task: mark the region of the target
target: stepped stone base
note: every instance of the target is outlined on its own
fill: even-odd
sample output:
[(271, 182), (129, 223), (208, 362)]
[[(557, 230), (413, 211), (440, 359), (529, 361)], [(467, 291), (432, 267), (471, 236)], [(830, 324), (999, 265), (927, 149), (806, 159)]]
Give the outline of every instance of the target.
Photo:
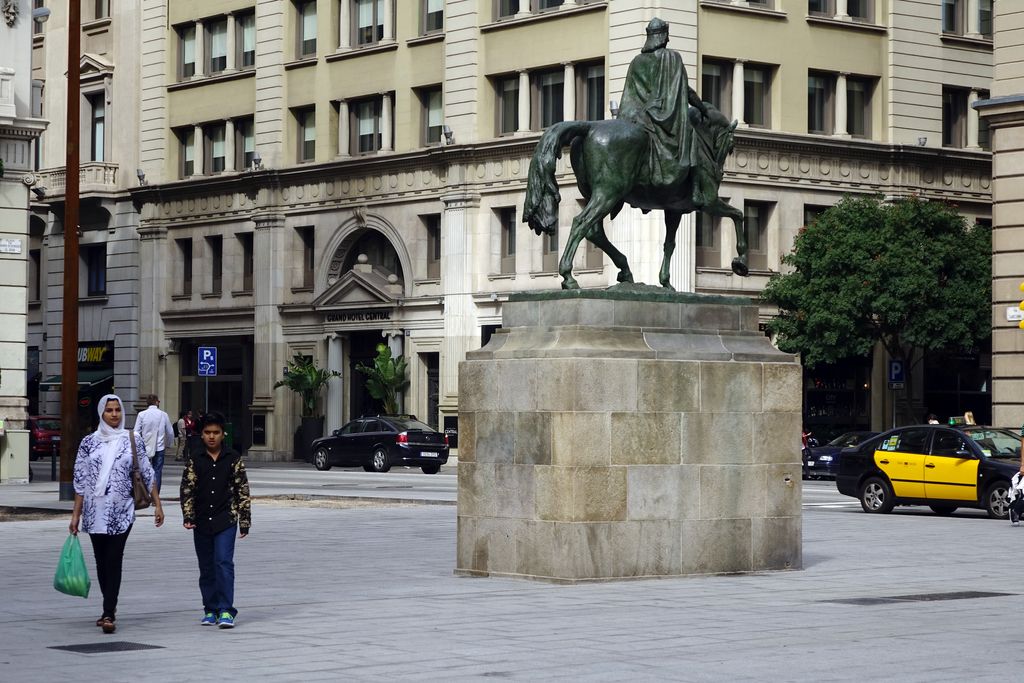
[(570, 291), (515, 295), (503, 308), (504, 325), (487, 346), (460, 363), (460, 443), (456, 574), (518, 577), (563, 582), (792, 569), (801, 569), (801, 368), (793, 356), (779, 352), (757, 328), (757, 307), (745, 299), (679, 294), (638, 295), (631, 292)]

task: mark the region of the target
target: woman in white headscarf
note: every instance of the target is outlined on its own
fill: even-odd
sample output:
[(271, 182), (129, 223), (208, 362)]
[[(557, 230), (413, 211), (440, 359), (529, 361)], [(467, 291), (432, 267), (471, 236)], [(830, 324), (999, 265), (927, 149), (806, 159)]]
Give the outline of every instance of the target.
[(135, 520), (135, 512), (132, 485), (133, 452), (129, 438), (135, 438), (138, 466), (144, 483), (152, 492), (156, 527), (163, 525), (164, 515), (155, 482), (155, 473), (147, 457), (142, 438), (124, 428), (124, 414), (122, 402), (118, 396), (110, 394), (102, 397), (97, 406), (100, 418), (98, 429), (81, 440), (74, 467), (75, 502), (69, 527), (70, 533), (77, 535), (80, 530), (89, 533), (95, 555), (98, 581), (103, 597), (103, 613), (96, 623), (106, 634), (116, 631), (115, 621), (125, 543)]

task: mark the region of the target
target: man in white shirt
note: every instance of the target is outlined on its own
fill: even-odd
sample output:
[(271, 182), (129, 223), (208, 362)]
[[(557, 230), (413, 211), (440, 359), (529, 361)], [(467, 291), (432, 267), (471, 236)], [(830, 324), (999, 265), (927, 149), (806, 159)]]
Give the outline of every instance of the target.
[(173, 443), (174, 435), (173, 429), (168, 415), (159, 408), (160, 401), (157, 395), (151, 394), (146, 397), (148, 407), (137, 416), (134, 429), (142, 436), (146, 449), (146, 455), (151, 459), (156, 477), (156, 489), (160, 489), (166, 446)]

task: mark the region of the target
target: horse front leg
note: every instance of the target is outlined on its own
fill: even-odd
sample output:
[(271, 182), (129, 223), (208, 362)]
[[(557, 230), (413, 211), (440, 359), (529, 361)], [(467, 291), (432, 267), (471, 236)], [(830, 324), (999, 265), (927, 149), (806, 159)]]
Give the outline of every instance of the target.
[(663, 259), (659, 275), (659, 281), (662, 287), (675, 291), (674, 287), (670, 284), (670, 263), (676, 247), (676, 236), (682, 216), (682, 212), (666, 210), (664, 212), (665, 216), (666, 232), (663, 253)]
[[(579, 285), (572, 274), (572, 267), (576, 252), (581, 241), (590, 233), (601, 228), (601, 222), (610, 210), (607, 202), (597, 196), (593, 196), (581, 213), (574, 218), (567, 244), (559, 263), (559, 274), (563, 277), (562, 289), (578, 289)], [(624, 261), (625, 257), (620, 254), (619, 255)]]
[(609, 256), (615, 266), (619, 269), (619, 273), (617, 277), (617, 282), (633, 282), (633, 277), (626, 256), (613, 245), (607, 237), (602, 223), (599, 223), (593, 230), (591, 235), (587, 239)]

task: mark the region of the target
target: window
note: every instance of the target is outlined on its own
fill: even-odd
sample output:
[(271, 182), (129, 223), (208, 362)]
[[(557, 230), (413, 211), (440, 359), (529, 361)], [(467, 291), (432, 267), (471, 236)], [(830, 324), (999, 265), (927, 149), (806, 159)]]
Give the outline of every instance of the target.
[(873, 17), (872, 7), (875, 0), (848, 0), (847, 11), (849, 16), (854, 20), (867, 21), (871, 21)]
[(497, 97), (497, 129), (499, 134), (507, 134), (515, 132), (519, 127), (518, 105), (519, 93), (519, 79), (514, 76), (499, 79), (496, 83)]
[(565, 0), (534, 0), (535, 11), (543, 11), (551, 9), (555, 9), (563, 4)]
[(498, 19), (512, 17), (521, 11), (519, 10), (520, 0), (496, 0), (497, 6), (497, 15)]
[(808, 77), (807, 127), (809, 133), (826, 134), (832, 134), (834, 117), (833, 106), (835, 87), (835, 79), (832, 75), (811, 72)]
[(444, 17), (443, 8), (444, 4), (443, 0), (421, 0), (423, 7), (422, 25), (423, 25), (422, 33), (429, 33), (443, 30), (444, 25), (443, 18)]
[(242, 256), (242, 277), (241, 290), (244, 292), (251, 292), (253, 288), (254, 254), (253, 249), (253, 233), (238, 233), (237, 236)]
[(235, 169), (242, 170), (251, 169), (255, 154), (254, 125), (252, 117), (235, 120)]
[(885, 449), (901, 452), (919, 454), (927, 454), (927, 447), (929, 430), (925, 428), (914, 428), (905, 430), (898, 434), (898, 441), (894, 447)]
[(748, 264), (751, 270), (767, 270), (767, 228), (770, 215), (771, 205), (766, 203), (747, 201), (744, 207), (744, 218), (748, 249)]
[(28, 298), (29, 302), (40, 302), (42, 289), (41, 284), (42, 280), (41, 275), (41, 249), (31, 249), (29, 252), (29, 282)]
[(942, 0), (942, 29), (943, 33), (964, 34), (964, 0)]
[(316, 124), (315, 109), (312, 107), (296, 110), (295, 115), (298, 133), (297, 137), (298, 141), (297, 158), (298, 162), (306, 162), (315, 160), (316, 144)]
[(178, 131), (179, 145), (180, 166), (179, 173), (181, 178), (187, 178), (195, 174), (195, 136), (193, 127), (188, 127)]
[(181, 281), (181, 295), (186, 296), (191, 296), (192, 292), (193, 247), (191, 238), (176, 239), (178, 250), (182, 262)]
[(384, 14), (384, 0), (355, 0), (356, 15), (354, 23), (355, 37), (355, 44), (358, 46), (374, 44), (382, 40), (384, 36), (384, 28), (383, 24)]
[(817, 221), (820, 216), (831, 207), (827, 206), (805, 204), (803, 212), (804, 220), (804, 226), (810, 226)]
[(220, 19), (208, 22), (206, 34), (206, 46), (208, 57), (208, 74), (214, 74), (224, 71), (227, 67), (227, 19)]
[(204, 168), (208, 169), (208, 173), (222, 173), (226, 167), (226, 127), (224, 123), (208, 125), (204, 129)]
[(314, 286), (315, 252), (314, 248), (315, 244), (315, 234), (313, 226), (304, 226), (296, 228), (296, 230), (301, 242), (302, 250), (302, 287), (310, 289)]
[(943, 456), (956, 456), (958, 452), (968, 450), (963, 440), (963, 436), (957, 432), (942, 430), (936, 430), (934, 434), (931, 452), (932, 455)]
[(90, 112), (90, 160), (100, 162), (105, 161), (105, 92), (86, 96)]
[(534, 73), (533, 86), (536, 95), (532, 100), (537, 103), (533, 114), (534, 128), (543, 129), (553, 124), (564, 120), (564, 73), (563, 69)]
[(852, 77), (848, 77), (846, 85), (847, 93), (847, 103), (846, 122), (847, 132), (854, 137), (870, 138), (872, 133), (871, 126), (872, 110), (871, 99), (874, 83), (872, 79)]
[(605, 70), (603, 64), (578, 66), (576, 73), (579, 84), (578, 89), (579, 94), (576, 114), (577, 119), (589, 121), (605, 119)]
[[(38, 21), (32, 21), (33, 31), (33, 35), (39, 35), (43, 33), (43, 28), (44, 24)], [(32, 3), (33, 10), (43, 8), (46, 0), (33, 0), (33, 5)]]
[(255, 66), (256, 37), (255, 22), (255, 13), (246, 13), (238, 16), (236, 20), (236, 32), (237, 30), (236, 42), (238, 53), (236, 56), (236, 64), (241, 68), (251, 68)]
[(500, 272), (504, 274), (514, 274), (516, 270), (516, 207), (506, 207), (498, 209), (500, 248)]
[(993, 34), (993, 0), (979, 0), (979, 30), (982, 35), (988, 38), (992, 38)]
[(422, 119), (423, 123), (422, 136), (422, 144), (427, 145), (440, 144), (443, 130), (443, 106), (442, 91), (440, 87), (421, 90), (420, 97), (422, 108)]
[(195, 59), (196, 37), (196, 28), (193, 24), (178, 29), (179, 41), (179, 55), (180, 53), (179, 66), (180, 78), (189, 78), (195, 75), (196, 70)]
[(427, 247), (426, 252), (427, 277), (431, 279), (440, 279), (441, 255), (441, 214), (426, 215), (421, 217), (426, 232), (427, 242)]
[(728, 117), (731, 111), (731, 81), (733, 66), (731, 62), (704, 59), (701, 76), (701, 95), (702, 99), (712, 104), (724, 115)]
[(701, 211), (697, 213), (695, 265), (698, 267), (717, 268), (721, 267), (720, 254), (720, 234), (721, 220)]
[(297, 55), (299, 59), (315, 56), (317, 48), (317, 27), (316, 0), (304, 0), (296, 4), (297, 14)]
[(87, 291), (87, 296), (104, 296), (106, 292), (106, 244), (98, 244), (82, 247), (82, 258), (85, 264)]
[(382, 97), (353, 102), (350, 106), (350, 114), (352, 121), (350, 128), (353, 138), (351, 147), (356, 155), (373, 153), (380, 150), (382, 146), (381, 123), (381, 115)]
[(809, 0), (808, 5), (808, 12), (810, 15), (825, 16), (833, 16), (835, 13), (834, 0)]
[(749, 126), (770, 127), (770, 89), (771, 75), (770, 68), (765, 66), (748, 65), (744, 69), (744, 120)]
[(966, 142), (967, 94), (965, 90), (950, 88), (943, 88), (942, 99), (942, 146), (959, 148), (964, 147)]
[(557, 224), (553, 233), (544, 233), (542, 236), (542, 268), (543, 272), (555, 272), (558, 270), (559, 252), (559, 232)]
[(206, 237), (207, 246), (209, 257), (208, 263), (211, 273), (211, 282), (210, 293), (219, 295), (222, 291), (223, 259), (223, 239), (220, 235)]
[[(988, 119), (983, 117), (978, 117), (978, 146), (982, 149), (987, 150), (991, 150), (991, 134), (990, 123)], [(990, 98), (990, 91), (978, 91), (979, 100), (986, 100)]]
[(94, 5), (94, 19), (108, 18), (110, 15), (110, 0), (95, 0)]

